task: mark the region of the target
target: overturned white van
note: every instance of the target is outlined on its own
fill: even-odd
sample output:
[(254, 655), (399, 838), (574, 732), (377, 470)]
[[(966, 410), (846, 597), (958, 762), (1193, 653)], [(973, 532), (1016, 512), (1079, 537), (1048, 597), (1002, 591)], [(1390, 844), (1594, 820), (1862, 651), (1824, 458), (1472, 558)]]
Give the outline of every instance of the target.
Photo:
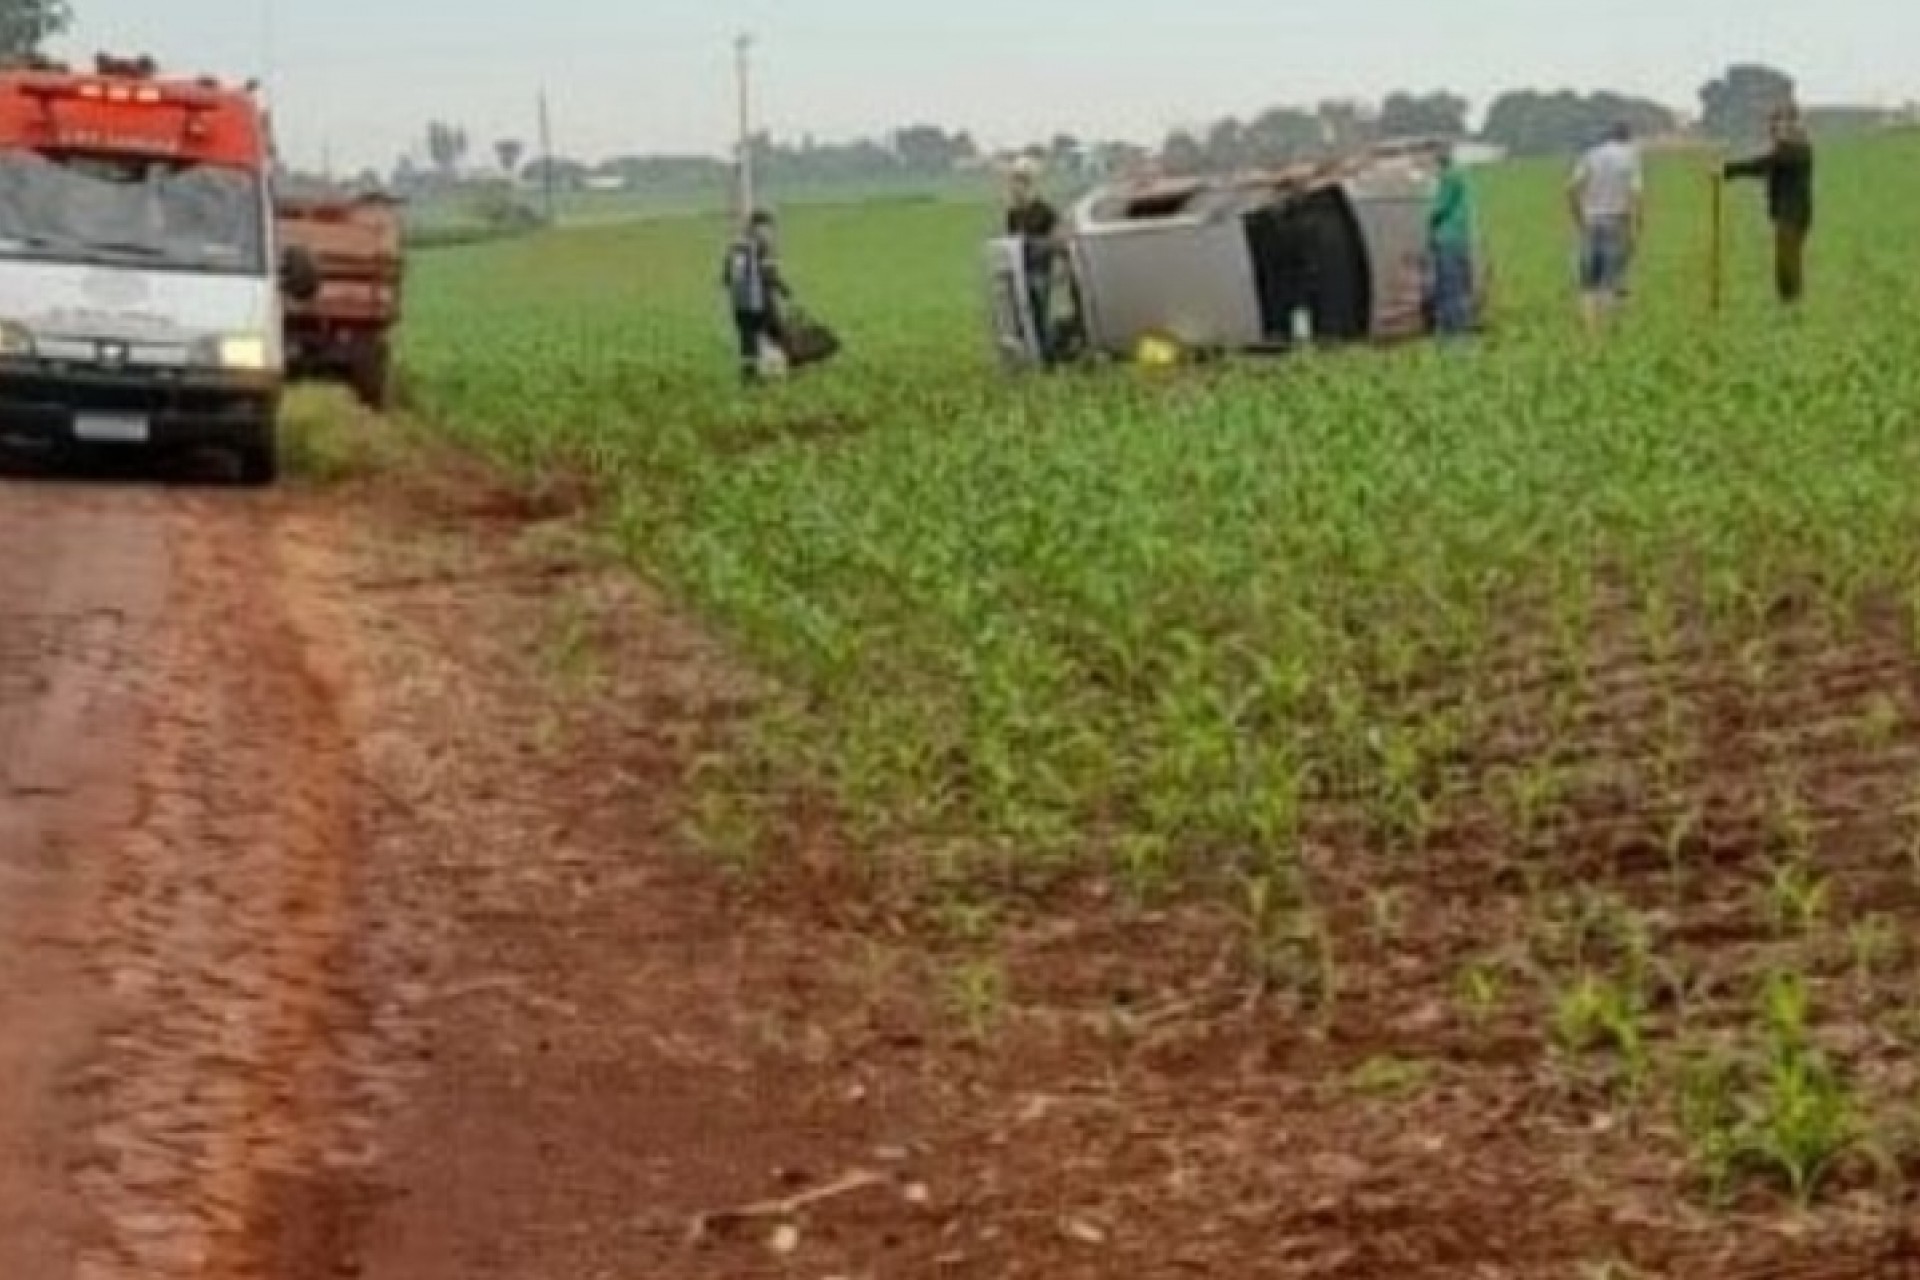
[[(1043, 333), (1050, 335), (1054, 357), (1129, 357), (1145, 340), (1158, 339), (1195, 353), (1286, 351), (1303, 343), (1415, 338), (1431, 331), (1427, 221), (1438, 178), (1437, 149), (1426, 144), (1379, 148), (1341, 161), (1238, 176), (1125, 182), (1096, 188), (1066, 210), (1062, 230), (1063, 252), (1053, 255), (1052, 316), (1036, 316), (1027, 255), (1019, 239), (998, 236), (987, 244), (985, 258), (992, 339), (1001, 360), (1012, 368), (1043, 364)], [(1484, 262), (1476, 302), (1484, 301)]]

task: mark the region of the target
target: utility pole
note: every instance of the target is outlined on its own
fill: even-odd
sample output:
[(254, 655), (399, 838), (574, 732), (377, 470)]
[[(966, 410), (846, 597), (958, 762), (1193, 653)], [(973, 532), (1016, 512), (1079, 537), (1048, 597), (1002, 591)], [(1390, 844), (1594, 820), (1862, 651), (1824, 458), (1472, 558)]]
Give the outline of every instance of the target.
[(742, 226), (756, 207), (753, 167), (750, 82), (750, 54), (754, 38), (742, 32), (735, 41), (738, 107), (737, 180), (737, 214)]
[(260, 64), (253, 91), (260, 104), (267, 131), (269, 151), (276, 171), (283, 166), (284, 157), (275, 128), (277, 103), (274, 94), (276, 51), (276, 19), (275, 0), (260, 0), (259, 14)]
[(273, 88), (276, 77), (277, 43), (277, 18), (275, 0), (261, 0), (260, 18), (261, 58), (260, 81), (269, 105), (273, 100)]
[(543, 87), (539, 97), (539, 121), (542, 155), (543, 187), (546, 221), (549, 226), (554, 225), (556, 218), (556, 180), (552, 142), (551, 120), (547, 93)]

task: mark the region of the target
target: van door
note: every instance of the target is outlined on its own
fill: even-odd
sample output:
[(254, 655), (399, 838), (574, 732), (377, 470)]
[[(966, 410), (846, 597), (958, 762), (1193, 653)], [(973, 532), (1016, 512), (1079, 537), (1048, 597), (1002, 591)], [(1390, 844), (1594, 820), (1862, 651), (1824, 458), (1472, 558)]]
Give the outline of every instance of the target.
[(1033, 313), (1023, 242), (1017, 237), (998, 237), (986, 243), (983, 261), (986, 285), (990, 334), (997, 357), (1009, 368), (1037, 367), (1044, 363), (1037, 319)]

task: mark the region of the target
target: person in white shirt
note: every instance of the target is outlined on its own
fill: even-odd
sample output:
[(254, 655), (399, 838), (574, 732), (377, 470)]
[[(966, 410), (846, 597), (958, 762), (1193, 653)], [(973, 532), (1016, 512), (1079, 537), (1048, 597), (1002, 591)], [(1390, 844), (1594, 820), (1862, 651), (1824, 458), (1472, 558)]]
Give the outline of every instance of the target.
[(1625, 294), (1630, 266), (1644, 229), (1644, 181), (1641, 157), (1628, 127), (1623, 124), (1611, 128), (1606, 139), (1586, 152), (1577, 162), (1568, 186), (1569, 208), (1580, 236), (1579, 274), (1583, 308), (1589, 327), (1596, 327)]

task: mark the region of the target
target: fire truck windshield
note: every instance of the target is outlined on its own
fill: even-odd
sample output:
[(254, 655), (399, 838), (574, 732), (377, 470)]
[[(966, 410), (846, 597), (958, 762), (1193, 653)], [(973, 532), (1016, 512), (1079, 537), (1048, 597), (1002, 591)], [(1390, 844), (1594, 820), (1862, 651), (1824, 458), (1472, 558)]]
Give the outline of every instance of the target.
[(140, 159), (45, 155), (30, 151), (0, 150), (0, 257), (225, 274), (259, 274), (265, 271), (263, 247), (265, 194), (257, 177), (232, 168)]

